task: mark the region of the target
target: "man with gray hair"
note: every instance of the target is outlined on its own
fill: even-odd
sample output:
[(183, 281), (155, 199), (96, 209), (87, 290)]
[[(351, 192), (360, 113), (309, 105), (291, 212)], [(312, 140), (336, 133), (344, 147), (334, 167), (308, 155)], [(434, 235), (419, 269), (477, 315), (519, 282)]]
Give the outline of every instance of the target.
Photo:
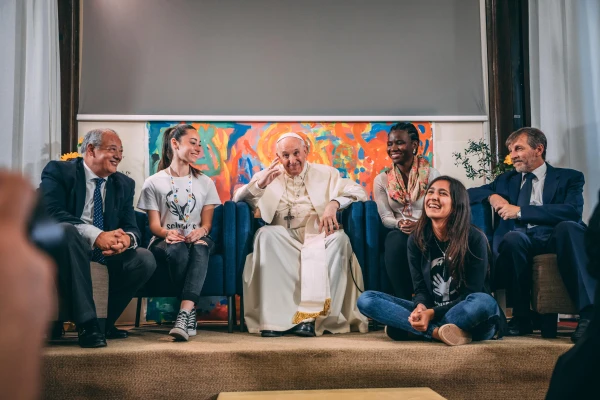
[(571, 338), (575, 342), (581, 338), (590, 322), (596, 288), (596, 280), (588, 273), (584, 241), (586, 226), (582, 221), (584, 176), (581, 172), (571, 169), (553, 167), (545, 161), (547, 142), (545, 135), (539, 129), (528, 127), (513, 132), (508, 138), (506, 143), (515, 169), (498, 176), (492, 183), (469, 190), (471, 204), (485, 202), (491, 205), (500, 218), (494, 232), (493, 243), (495, 273), (492, 277), (495, 287), (507, 287), (508, 300), (512, 300), (513, 316), (508, 327), (508, 335), (517, 336), (532, 333), (532, 313), (530, 309), (531, 270), (533, 256), (555, 252), (560, 273), (571, 298), (579, 310), (580, 317), (578, 326)]
[(350, 179), (342, 178), (336, 168), (306, 162), (308, 151), (305, 140), (295, 132), (280, 136), (276, 143), (276, 158), (268, 168), (254, 175), (250, 182), (237, 190), (233, 197), (233, 201), (245, 201), (254, 209), (259, 209), (262, 219), (269, 224), (259, 229), (255, 235), (253, 252), (247, 256), (243, 274), (245, 320), (250, 333), (261, 333), (263, 337), (278, 337), (287, 332), (299, 336), (315, 336), (327, 331), (331, 333), (344, 333), (353, 330), (367, 332), (367, 319), (357, 309), (358, 290), (356, 285), (362, 286), (361, 269), (351, 247), (349, 239), (336, 220), (336, 212), (356, 201), (364, 201), (368, 198), (362, 187)]
[[(39, 191), (49, 214), (62, 225), (66, 238), (63, 247), (53, 255), (58, 268), (58, 283), (60, 296), (70, 308), (71, 315), (78, 328), (80, 347), (106, 347), (106, 338), (127, 338), (127, 332), (115, 328), (114, 323), (137, 292), (152, 275), (157, 265), (153, 256), (148, 250), (137, 246), (141, 236), (136, 223), (133, 202), (135, 182), (116, 170), (123, 156), (123, 146), (116, 132), (110, 129), (95, 129), (85, 135), (81, 148), (82, 157), (71, 161), (52, 161), (43, 169)], [(109, 274), (109, 295), (106, 328), (106, 333), (102, 334), (98, 321), (93, 297), (90, 267), (90, 261), (105, 265)]]

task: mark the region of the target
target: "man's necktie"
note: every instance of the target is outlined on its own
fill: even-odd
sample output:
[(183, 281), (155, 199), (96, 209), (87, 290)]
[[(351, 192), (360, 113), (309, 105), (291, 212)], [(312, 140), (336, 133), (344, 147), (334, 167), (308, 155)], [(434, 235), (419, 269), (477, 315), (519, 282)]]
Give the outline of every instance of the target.
[[(94, 178), (96, 185), (93, 196), (93, 225), (99, 229), (104, 231), (103, 210), (102, 197), (101, 192), (102, 184), (106, 180), (102, 178)], [(105, 258), (102, 254), (102, 250), (98, 248), (94, 248), (91, 260), (102, 264), (106, 264)]]
[[(529, 172), (524, 175), (525, 181), (522, 186), (518, 195), (517, 204), (521, 209), (526, 206), (530, 205), (531, 198), (532, 192), (532, 181), (535, 176), (533, 173)], [(525, 231), (528, 224), (518, 221), (515, 225), (515, 229)]]

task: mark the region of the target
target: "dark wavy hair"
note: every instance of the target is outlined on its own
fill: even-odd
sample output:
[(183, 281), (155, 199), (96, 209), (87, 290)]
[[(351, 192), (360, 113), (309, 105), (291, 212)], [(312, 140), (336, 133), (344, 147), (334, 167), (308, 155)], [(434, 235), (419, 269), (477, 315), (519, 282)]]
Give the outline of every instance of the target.
[[(179, 142), (181, 142), (181, 137), (185, 136), (188, 130), (196, 130), (192, 125), (186, 124), (178, 124), (167, 129), (163, 134), (162, 152), (157, 171), (160, 171), (168, 168), (172, 161), (173, 157), (173, 151), (171, 145), (171, 139), (175, 139)], [(191, 166), (190, 165), (190, 170), (192, 175), (196, 177), (201, 174), (201, 171)]]
[[(450, 239), (446, 252), (448, 266), (453, 278), (461, 282), (464, 280), (464, 265), (467, 254), (470, 251), (468, 247), (468, 239), (471, 226), (471, 211), (468, 193), (464, 185), (456, 179), (448, 176), (440, 176), (430, 182), (427, 191), (434, 184), (439, 181), (445, 181), (449, 183), (452, 208), (446, 222), (446, 236)], [(415, 243), (421, 252), (426, 253), (428, 250), (428, 245), (433, 239), (433, 234), (432, 222), (425, 212), (425, 203), (424, 209), (413, 234)]]

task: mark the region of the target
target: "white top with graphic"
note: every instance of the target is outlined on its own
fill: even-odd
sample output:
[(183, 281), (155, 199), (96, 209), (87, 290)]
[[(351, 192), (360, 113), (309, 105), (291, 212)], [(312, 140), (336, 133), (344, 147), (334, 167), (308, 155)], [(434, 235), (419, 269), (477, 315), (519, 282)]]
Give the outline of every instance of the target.
[(216, 205), (221, 204), (214, 182), (208, 176), (201, 174), (196, 177), (192, 177), (192, 196), (190, 216), (187, 224), (184, 219), (188, 205), (188, 197), (189, 179), (188, 175), (181, 177), (174, 177), (175, 189), (178, 194), (178, 204), (174, 202), (173, 190), (171, 184), (171, 177), (166, 171), (162, 170), (146, 179), (143, 186), (137, 207), (143, 210), (154, 210), (159, 212), (160, 216), (161, 226), (166, 229), (180, 229), (186, 235), (193, 230), (201, 226), (201, 211), (204, 206), (212, 204)]

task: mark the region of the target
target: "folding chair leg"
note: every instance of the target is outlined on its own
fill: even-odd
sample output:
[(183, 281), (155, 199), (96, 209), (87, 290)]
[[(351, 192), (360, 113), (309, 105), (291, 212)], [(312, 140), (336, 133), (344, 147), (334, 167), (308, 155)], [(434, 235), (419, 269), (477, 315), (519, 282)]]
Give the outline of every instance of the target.
[(233, 296), (227, 296), (228, 302), (228, 333), (233, 333), (234, 318), (235, 312), (235, 304), (233, 300)]
[(135, 326), (136, 328), (140, 326), (140, 317), (141, 311), (142, 297), (138, 297), (138, 299), (136, 309)]

